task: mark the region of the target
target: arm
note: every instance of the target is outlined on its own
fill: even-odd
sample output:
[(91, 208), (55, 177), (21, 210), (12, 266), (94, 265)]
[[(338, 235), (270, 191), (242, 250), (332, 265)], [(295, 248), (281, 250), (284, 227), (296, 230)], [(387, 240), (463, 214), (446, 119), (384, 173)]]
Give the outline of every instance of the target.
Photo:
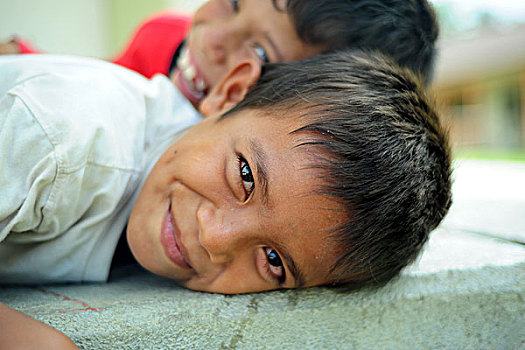
[[(17, 72), (18, 68), (14, 62), (22, 57), (8, 56), (0, 58), (0, 123), (2, 130), (0, 141), (0, 163), (7, 165), (0, 167), (0, 233), (0, 284), (23, 282), (22, 278), (31, 283), (31, 278), (25, 272), (34, 270), (40, 264), (28, 257), (27, 252), (31, 243), (50, 239), (59, 232), (37, 231), (44, 218), (45, 208), (57, 174), (55, 155), (53, 146), (44, 131), (31, 112), (24, 99), (17, 95), (20, 91), (17, 87), (22, 80), (27, 88), (31, 88), (31, 73), (26, 77), (21, 72)], [(55, 215), (53, 210), (50, 215)]]
[(33, 46), (27, 39), (22, 38), (18, 37), (15, 37), (8, 41), (0, 43), (0, 55), (18, 54), (41, 53), (41, 51)]
[(62, 333), (55, 329), (28, 316), (5, 305), (0, 302), (0, 349), (78, 349), (72, 341)]
[[(27, 232), (35, 230), (42, 221), (42, 213), (45, 206), (56, 175), (56, 164), (53, 146), (40, 126), (35, 120), (30, 110), (21, 98), (6, 92), (5, 96), (0, 96), (0, 125), (2, 125), (3, 136), (0, 140), (0, 159), (2, 164), (10, 164), (0, 169), (0, 219), (0, 243), (12, 232)], [(14, 261), (7, 256), (0, 246), (0, 278), (3, 283), (2, 266), (6, 267)], [(0, 87), (6, 87), (15, 83), (3, 78), (9, 75), (3, 73), (4, 65), (0, 69)], [(6, 261), (12, 261), (8, 265)]]
[(15, 43), (13, 39), (9, 41), (0, 43), (0, 55), (2, 55), (19, 54), (20, 52), (19, 47), (16, 42)]

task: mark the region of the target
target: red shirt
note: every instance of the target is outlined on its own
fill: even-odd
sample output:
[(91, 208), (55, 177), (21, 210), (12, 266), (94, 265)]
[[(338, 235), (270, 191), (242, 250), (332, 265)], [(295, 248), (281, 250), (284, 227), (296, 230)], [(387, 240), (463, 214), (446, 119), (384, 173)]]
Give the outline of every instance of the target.
[(149, 78), (156, 73), (160, 73), (168, 75), (171, 62), (174, 54), (177, 48), (184, 39), (191, 26), (191, 17), (172, 13), (166, 13), (158, 14), (148, 19), (141, 24), (127, 47), (113, 62), (136, 71)]

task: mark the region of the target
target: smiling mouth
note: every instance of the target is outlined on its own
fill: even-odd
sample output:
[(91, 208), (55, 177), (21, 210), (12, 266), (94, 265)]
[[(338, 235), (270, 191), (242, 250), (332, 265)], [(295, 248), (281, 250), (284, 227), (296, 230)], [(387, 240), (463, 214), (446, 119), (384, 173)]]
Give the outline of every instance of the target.
[(205, 97), (208, 87), (206, 83), (194, 64), (193, 60), (187, 47), (184, 47), (177, 61), (177, 67), (175, 73), (176, 85), (186, 97), (193, 103), (197, 104)]
[(185, 257), (184, 257), (179, 244), (176, 233), (180, 233), (176, 224), (172, 218), (171, 213), (171, 203), (164, 217), (161, 228), (161, 242), (163, 246), (166, 256), (174, 263), (178, 266), (184, 269), (192, 270), (191, 266)]

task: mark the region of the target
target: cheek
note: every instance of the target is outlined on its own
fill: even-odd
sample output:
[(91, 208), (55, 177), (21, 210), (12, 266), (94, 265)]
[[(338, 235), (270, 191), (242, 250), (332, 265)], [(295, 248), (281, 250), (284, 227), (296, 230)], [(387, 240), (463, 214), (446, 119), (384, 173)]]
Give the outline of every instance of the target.
[(158, 195), (168, 191), (171, 184), (176, 181), (175, 170), (176, 166), (175, 164), (177, 153), (174, 148), (171, 148), (166, 151), (155, 165), (148, 177), (140, 194), (140, 196), (147, 196)]
[(168, 195), (173, 192), (178, 182), (203, 196), (207, 196), (211, 193), (220, 192), (224, 184), (225, 173), (224, 156), (214, 143), (207, 145), (202, 143), (198, 143), (193, 146), (187, 145), (178, 149), (173, 156), (171, 161), (168, 161), (157, 171), (155, 184), (153, 191), (161, 194), (165, 193)]
[(257, 276), (255, 270), (250, 270), (249, 265), (243, 266), (240, 264), (235, 264), (221, 273), (215, 274), (207, 278), (192, 279), (183, 283), (185, 287), (192, 290), (225, 294), (237, 294), (267, 291), (277, 288), (265, 282)]
[(157, 238), (160, 234), (160, 223), (163, 216), (161, 206), (150, 205), (147, 197), (146, 200), (137, 204), (133, 210), (129, 219), (126, 234), (128, 244), (134, 256), (141, 265), (151, 271), (157, 264), (157, 257), (160, 257), (162, 252), (158, 250)]

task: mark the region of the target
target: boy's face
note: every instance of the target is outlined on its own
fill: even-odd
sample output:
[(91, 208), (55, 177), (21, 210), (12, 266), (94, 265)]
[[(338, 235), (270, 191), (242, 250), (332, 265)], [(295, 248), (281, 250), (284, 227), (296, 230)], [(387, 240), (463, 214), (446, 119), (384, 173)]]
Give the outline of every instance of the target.
[(229, 294), (318, 285), (329, 283), (329, 270), (335, 261), (337, 252), (334, 244), (327, 236), (327, 231), (340, 224), (340, 212), (336, 202), (315, 193), (320, 184), (318, 170), (311, 169), (311, 159), (317, 153), (304, 147), (294, 147), (307, 136), (290, 133), (302, 124), (293, 116), (277, 118), (259, 115), (253, 110), (246, 110), (219, 120), (216, 113), (188, 131), (163, 154), (149, 175), (140, 193), (128, 223), (127, 238), (132, 251), (139, 263), (152, 272), (175, 280), (189, 289)]
[[(264, 62), (284, 62), (297, 60), (314, 55), (322, 51), (320, 47), (315, 47), (302, 42), (297, 35), (294, 25), (286, 10), (280, 11), (274, 7), (272, 0), (210, 0), (200, 7), (194, 15), (192, 28), (186, 42), (186, 48), (183, 52), (178, 62), (178, 69), (172, 74), (171, 78), (176, 85), (190, 101), (197, 105), (211, 88), (223, 77), (225, 73), (230, 71), (242, 61), (251, 60), (257, 63), (258, 70)], [(282, 0), (276, 2), (281, 9), (285, 9), (286, 2)]]

